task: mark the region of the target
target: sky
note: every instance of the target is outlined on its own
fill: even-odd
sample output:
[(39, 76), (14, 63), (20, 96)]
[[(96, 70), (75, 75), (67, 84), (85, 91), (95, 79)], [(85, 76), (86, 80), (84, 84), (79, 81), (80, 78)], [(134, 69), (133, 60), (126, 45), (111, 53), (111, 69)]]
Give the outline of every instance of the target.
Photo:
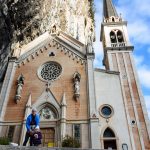
[[(134, 48), (133, 56), (134, 56), (136, 66), (142, 89), (146, 104), (148, 112), (149, 117), (150, 119), (150, 0), (142, 0), (144, 1), (138, 0), (112, 0), (114, 4), (116, 7), (118, 14), (121, 14), (122, 18), (126, 21), (128, 21), (128, 32), (130, 40)], [(94, 63), (95, 67), (105, 68), (102, 65), (103, 54), (103, 50), (102, 45), (100, 41), (100, 30), (102, 19), (102, 12), (103, 8), (102, 4), (103, 0), (94, 0), (96, 11), (95, 15), (96, 27), (96, 42), (94, 43), (94, 47), (96, 55), (96, 58)]]

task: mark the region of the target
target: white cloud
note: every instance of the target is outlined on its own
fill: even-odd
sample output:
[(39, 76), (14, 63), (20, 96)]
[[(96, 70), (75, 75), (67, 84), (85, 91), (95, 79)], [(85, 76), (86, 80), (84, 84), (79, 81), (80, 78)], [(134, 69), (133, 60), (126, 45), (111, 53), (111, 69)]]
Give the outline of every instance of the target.
[(137, 69), (138, 75), (141, 83), (143, 87), (150, 88), (150, 70), (149, 66), (145, 65), (144, 63), (145, 59), (144, 61), (144, 56), (134, 55), (134, 58)]
[(144, 95), (145, 99), (146, 105), (148, 111), (148, 115), (150, 119), (150, 95), (146, 95), (145, 97)]
[(150, 89), (150, 70), (146, 65), (142, 65), (144, 66), (140, 66), (138, 69), (138, 72), (141, 83), (144, 87)]
[(150, 15), (150, 4), (149, 0), (143, 0), (145, 1), (137, 0), (131, 0), (133, 1), (127, 0), (119, 0), (117, 10), (122, 13), (124, 19), (128, 21), (129, 24), (128, 27), (130, 37), (134, 43), (135, 44), (146, 44), (150, 45), (150, 35), (149, 37), (150, 31), (149, 25), (150, 23), (149, 19)]
[(102, 64), (103, 54), (103, 50), (102, 43), (100, 41), (100, 30), (102, 19), (102, 1), (96, 0), (95, 1), (96, 6), (95, 4), (96, 9), (95, 20), (95, 27), (96, 41), (94, 43), (94, 50), (96, 55), (94, 63), (94, 66), (97, 67), (101, 68), (103, 67)]
[(142, 65), (140, 64), (142, 64), (144, 60), (144, 56), (140, 56), (134, 55), (134, 57), (135, 63), (137, 67), (140, 66)]
[(150, 89), (150, 70), (149, 66), (145, 65), (144, 62), (144, 56), (140, 56), (134, 55), (134, 58), (137, 69), (138, 75), (141, 83), (143, 87)]
[(150, 46), (147, 51), (149, 54), (150, 52)]

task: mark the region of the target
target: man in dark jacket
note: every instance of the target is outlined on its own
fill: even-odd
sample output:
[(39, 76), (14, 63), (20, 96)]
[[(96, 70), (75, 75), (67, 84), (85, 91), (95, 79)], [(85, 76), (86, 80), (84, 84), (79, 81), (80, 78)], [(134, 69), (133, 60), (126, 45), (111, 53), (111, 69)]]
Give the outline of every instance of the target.
[(32, 112), (27, 118), (26, 122), (26, 126), (27, 130), (25, 138), (23, 145), (23, 146), (27, 146), (26, 145), (30, 137), (30, 146), (32, 146), (33, 145), (32, 138), (31, 138), (33, 134), (34, 129), (38, 126), (39, 126), (40, 120), (40, 118), (38, 114), (37, 115), (37, 111), (35, 107), (34, 109), (33, 107)]

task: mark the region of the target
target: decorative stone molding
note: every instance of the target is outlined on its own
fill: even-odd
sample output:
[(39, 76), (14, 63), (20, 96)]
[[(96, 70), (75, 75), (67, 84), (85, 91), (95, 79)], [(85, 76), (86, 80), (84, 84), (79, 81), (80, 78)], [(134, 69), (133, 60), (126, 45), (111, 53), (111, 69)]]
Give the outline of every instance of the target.
[[(44, 53), (43, 52), (48, 50), (49, 49), (47, 48), (52, 46), (57, 48), (57, 50), (59, 50), (69, 57), (73, 58), (72, 59), (72, 60), (76, 60), (77, 64), (78, 63), (80, 62), (82, 66), (85, 62), (84, 58), (85, 60), (85, 58), (82, 57), (84, 56), (81, 56), (71, 50), (60, 43), (54, 39), (50, 39), (52, 40), (48, 42), (50, 43), (48, 43), (43, 47), (39, 49), (34, 50), (34, 49), (26, 53), (21, 56), (20, 57), (18, 60), (19, 65), (17, 66), (20, 67), (22, 65), (24, 65), (29, 62), (30, 62), (30, 59), (34, 59), (39, 56), (40, 56), (40, 53)], [(31, 52), (32, 51), (34, 52)]]
[(20, 101), (21, 97), (22, 90), (24, 83), (24, 79), (25, 79), (23, 75), (22, 74), (20, 75), (19, 76), (17, 80), (17, 87), (15, 99), (16, 103), (18, 103)]
[(90, 118), (93, 119), (97, 119), (98, 117), (97, 113), (98, 114), (96, 111), (92, 111), (91, 115), (90, 113)]
[(20, 140), (20, 144), (23, 145), (24, 140), (26, 132), (26, 120), (28, 116), (29, 115), (30, 115), (32, 107), (32, 97), (30, 92), (28, 99), (28, 100), (25, 107), (25, 112), (24, 119), (22, 123), (22, 130)]
[(58, 102), (51, 91), (50, 92), (50, 88), (49, 90), (44, 90), (42, 94), (41, 95), (32, 106), (32, 107), (37, 108), (38, 112), (42, 109), (40, 108), (43, 108), (43, 106), (48, 106), (51, 105), (54, 109), (55, 107), (56, 112), (58, 112), (57, 116), (58, 114), (57, 118), (60, 118), (60, 106)]
[(66, 96), (64, 92), (63, 94), (61, 104), (61, 138), (63, 139), (65, 137), (66, 133), (66, 120), (67, 116), (66, 118), (67, 107)]

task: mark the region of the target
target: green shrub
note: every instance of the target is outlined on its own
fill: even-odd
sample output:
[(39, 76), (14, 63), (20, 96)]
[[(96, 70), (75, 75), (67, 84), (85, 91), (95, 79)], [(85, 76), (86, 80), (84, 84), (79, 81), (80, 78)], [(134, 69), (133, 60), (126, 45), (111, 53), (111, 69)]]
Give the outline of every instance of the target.
[(94, 0), (89, 0), (90, 4), (90, 7), (89, 11), (91, 16), (90, 16), (93, 22), (93, 23), (95, 27), (95, 13), (96, 9), (94, 4)]
[(0, 137), (0, 145), (9, 145), (10, 139), (7, 137)]
[(75, 148), (79, 148), (80, 146), (80, 142), (77, 140), (67, 135), (67, 137), (66, 135), (62, 142), (62, 147), (66, 147)]

